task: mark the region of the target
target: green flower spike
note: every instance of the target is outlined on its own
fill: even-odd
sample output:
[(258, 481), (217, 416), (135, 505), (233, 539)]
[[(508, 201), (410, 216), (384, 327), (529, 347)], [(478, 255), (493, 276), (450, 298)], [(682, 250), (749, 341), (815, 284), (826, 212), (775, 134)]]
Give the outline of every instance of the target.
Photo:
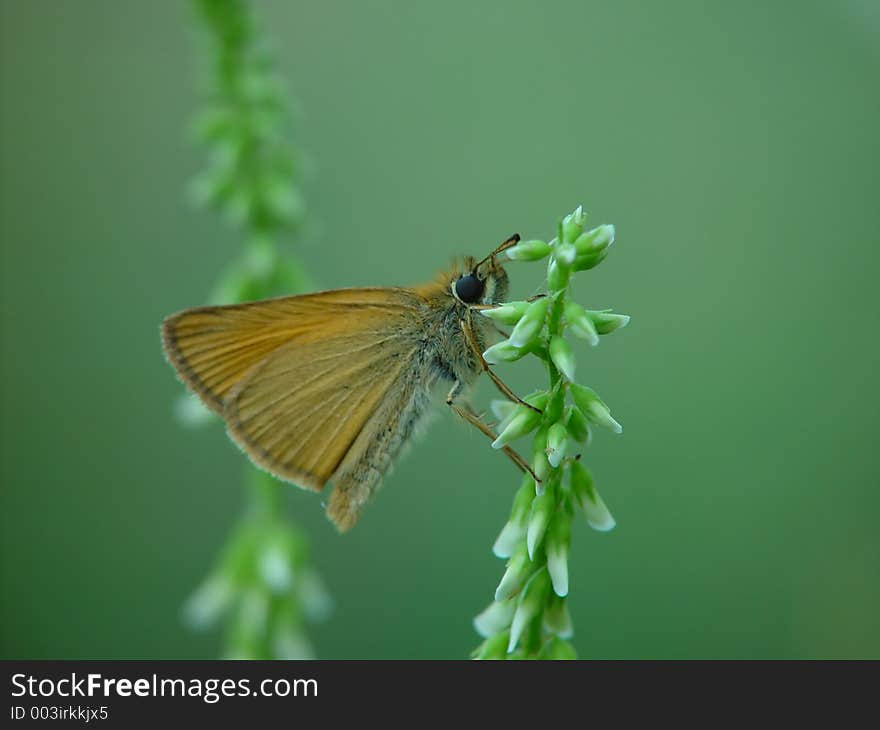
[(548, 243), (538, 240), (522, 241), (505, 253), (510, 261), (535, 261), (547, 258), (547, 295), (530, 302), (514, 301), (481, 313), (497, 322), (514, 327), (508, 339), (489, 348), (483, 356), (491, 363), (511, 362), (531, 354), (544, 362), (549, 375), (549, 385), (524, 399), (542, 412), (504, 401), (494, 401), (491, 408), (498, 421), (498, 436), (492, 446), (498, 449), (532, 433), (531, 462), (539, 483), (525, 475), (515, 497), (512, 512), (493, 545), (493, 552), (508, 562), (491, 604), (474, 619), (475, 629), (485, 639), (471, 656), (478, 659), (572, 659), (577, 657), (570, 641), (574, 631), (566, 600), (570, 590), (568, 562), (571, 551), (571, 523), (576, 512), (584, 513), (588, 525), (601, 532), (613, 529), (615, 522), (594, 485), (592, 476), (581, 460), (580, 448), (590, 443), (592, 426), (602, 426), (618, 434), (622, 429), (603, 400), (592, 389), (575, 382), (576, 358), (567, 333), (596, 346), (601, 337), (625, 326), (630, 317), (605, 310), (588, 310), (571, 298), (573, 275), (597, 266), (607, 255), (614, 240), (614, 227), (608, 224), (586, 230), (586, 215), (580, 207), (559, 222), (555, 238)]

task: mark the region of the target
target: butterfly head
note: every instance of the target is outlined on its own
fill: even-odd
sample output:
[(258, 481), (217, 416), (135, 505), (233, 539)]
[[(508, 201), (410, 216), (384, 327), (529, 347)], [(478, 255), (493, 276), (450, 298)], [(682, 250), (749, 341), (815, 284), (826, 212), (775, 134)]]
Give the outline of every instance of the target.
[(451, 285), (452, 294), (457, 300), (466, 305), (489, 305), (503, 302), (507, 296), (508, 286), (508, 275), (499, 260), (499, 254), (519, 242), (519, 235), (513, 235), (484, 258), (478, 261), (471, 257), (466, 258)]
[(507, 295), (508, 279), (506, 272), (499, 262), (493, 257), (478, 264), (471, 258), (465, 259), (464, 265), (456, 278), (452, 283), (452, 290), (455, 298), (464, 304), (470, 305), (477, 304), (493, 304), (503, 301)]

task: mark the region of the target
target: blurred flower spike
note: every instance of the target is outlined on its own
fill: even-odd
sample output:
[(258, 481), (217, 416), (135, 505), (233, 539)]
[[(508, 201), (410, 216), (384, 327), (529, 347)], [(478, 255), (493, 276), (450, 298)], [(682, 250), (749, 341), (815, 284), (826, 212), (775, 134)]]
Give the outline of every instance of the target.
[[(213, 304), (227, 304), (298, 292), (314, 288), (294, 255), (280, 244), (281, 236), (301, 234), (306, 213), (301, 192), (300, 158), (287, 133), (290, 104), (247, 0), (192, 0), (204, 34), (205, 107), (196, 121), (196, 135), (207, 151), (208, 165), (190, 185), (191, 197), (197, 204), (215, 209), (243, 234), (243, 248), (219, 278), (211, 298)], [(265, 472), (247, 467), (247, 511), (227, 541), (210, 572), (184, 606), (185, 619), (195, 628), (205, 629), (223, 624), (226, 635), (223, 657), (243, 659), (301, 659), (315, 656), (305, 633), (306, 622), (323, 618), (330, 609), (330, 599), (315, 571), (310, 567), (308, 546), (304, 533), (283, 515), (280, 498), (284, 487)], [(188, 393), (177, 403), (176, 414), (182, 424), (193, 428), (218, 419)]]
[[(314, 659), (314, 651), (304, 631), (305, 622), (324, 620), (331, 609), (332, 602), (322, 582), (310, 565), (306, 540), (301, 531), (277, 514), (254, 510), (244, 516), (229, 538), (214, 567), (184, 605), (184, 616), (190, 626), (200, 630), (211, 629), (223, 621), (228, 626), (224, 659), (266, 658), (285, 659)], [(248, 476), (258, 484), (252, 485), (255, 490), (277, 490), (278, 486), (269, 475), (252, 470)]]

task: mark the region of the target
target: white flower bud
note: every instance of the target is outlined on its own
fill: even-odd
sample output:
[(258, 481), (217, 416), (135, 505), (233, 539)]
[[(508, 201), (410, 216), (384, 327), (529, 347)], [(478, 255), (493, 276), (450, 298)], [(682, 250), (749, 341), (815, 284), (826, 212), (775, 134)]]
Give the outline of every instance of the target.
[(551, 596), (546, 607), (543, 618), (543, 623), (546, 630), (563, 639), (567, 639), (573, 636), (573, 626), (570, 614), (565, 600), (557, 596)]
[(528, 308), (511, 333), (509, 343), (515, 347), (523, 348), (533, 343), (538, 337), (544, 325), (548, 304), (548, 297), (542, 297), (529, 304)]
[(527, 626), (543, 609), (550, 587), (550, 581), (546, 571), (540, 570), (530, 579), (523, 592), (523, 596), (516, 609), (511, 623), (508, 653), (514, 650)]
[(559, 466), (566, 453), (568, 445), (568, 433), (564, 424), (558, 422), (549, 428), (547, 438), (546, 455), (551, 466), (555, 468)]
[(529, 303), (525, 301), (515, 301), (505, 303), (489, 309), (482, 309), (478, 310), (482, 315), (495, 321), (510, 325), (515, 325), (520, 319), (528, 308)]
[(568, 556), (570, 537), (570, 519), (567, 513), (558, 512), (549, 526), (545, 542), (545, 547), (547, 558), (547, 566), (555, 595), (563, 597), (567, 595), (569, 587), (568, 564)]
[(577, 502), (584, 512), (588, 523), (592, 528), (602, 532), (609, 531), (615, 527), (616, 522), (594, 486), (592, 476), (588, 470), (579, 462), (574, 462), (571, 466), (571, 488)]
[(561, 335), (554, 335), (551, 339), (549, 345), (549, 353), (552, 361), (565, 377), (569, 381), (574, 380), (576, 364), (573, 352), (568, 342)]
[(513, 346), (510, 342), (505, 340), (498, 343), (488, 348), (483, 354), (483, 358), (490, 364), (497, 364), (503, 362), (512, 362), (520, 359), (528, 354), (528, 350)]
[(575, 402), (590, 422), (603, 426), (618, 434), (622, 432), (622, 427), (611, 415), (607, 406), (592, 389), (572, 382), (570, 389)]
[(481, 613), (475, 617), (473, 622), (477, 633), (486, 638), (505, 630), (510, 626), (516, 607), (516, 603), (515, 599), (508, 599), (503, 601), (496, 601), (491, 604)]
[(550, 252), (550, 245), (543, 241), (537, 240), (530, 240), (528, 241), (520, 241), (514, 246), (504, 252), (508, 259), (515, 261), (531, 261), (538, 260), (547, 256)]
[(552, 491), (546, 491), (540, 495), (536, 496), (532, 503), (532, 507), (528, 522), (527, 533), (527, 547), (529, 559), (533, 559), (537, 548), (543, 540), (548, 525), (555, 510), (555, 499)]
[(585, 340), (595, 347), (599, 342), (599, 336), (590, 313), (574, 301), (567, 301), (564, 307), (564, 313), (566, 322), (570, 330), (578, 337)]
[(629, 315), (618, 314), (610, 312), (600, 311), (589, 311), (588, 314), (592, 321), (596, 330), (600, 334), (608, 334), (627, 325), (631, 319)]
[[(507, 425), (492, 444), (493, 448), (500, 449), (518, 438), (531, 432), (539, 425), (541, 418), (541, 413), (523, 405), (519, 405), (510, 417)], [(538, 393), (527, 397), (525, 401), (540, 410), (547, 404), (547, 393)]]

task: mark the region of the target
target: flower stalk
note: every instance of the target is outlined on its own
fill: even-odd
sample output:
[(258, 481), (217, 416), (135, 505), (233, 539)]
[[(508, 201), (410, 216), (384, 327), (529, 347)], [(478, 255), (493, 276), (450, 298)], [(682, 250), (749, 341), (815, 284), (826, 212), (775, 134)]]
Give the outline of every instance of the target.
[(590, 311), (572, 299), (573, 275), (593, 268), (605, 258), (614, 240), (614, 226), (604, 225), (586, 230), (586, 213), (579, 207), (559, 223), (556, 237), (548, 243), (537, 240), (524, 241), (505, 252), (511, 261), (536, 261), (547, 258), (547, 295), (532, 302), (510, 302), (482, 313), (497, 322), (514, 326), (508, 339), (489, 348), (484, 356), (489, 363), (511, 362), (530, 354), (544, 361), (548, 375), (548, 385), (525, 399), (542, 412), (500, 401), (493, 402), (493, 411), (499, 419), (496, 449), (532, 433), (532, 467), (540, 482), (525, 474), (509, 518), (495, 542), (492, 552), (508, 561), (493, 602), (473, 620), (475, 628), (484, 639), (472, 655), (478, 659), (576, 659), (572, 643), (573, 627), (568, 607), (571, 524), (576, 514), (583, 513), (588, 525), (601, 532), (613, 529), (615, 522), (594, 485), (592, 476), (584, 463), (579, 449), (590, 442), (593, 427), (601, 426), (619, 434), (623, 429), (593, 389), (575, 382), (576, 359), (567, 334), (597, 345), (601, 337), (627, 325), (629, 317), (604, 310)]

